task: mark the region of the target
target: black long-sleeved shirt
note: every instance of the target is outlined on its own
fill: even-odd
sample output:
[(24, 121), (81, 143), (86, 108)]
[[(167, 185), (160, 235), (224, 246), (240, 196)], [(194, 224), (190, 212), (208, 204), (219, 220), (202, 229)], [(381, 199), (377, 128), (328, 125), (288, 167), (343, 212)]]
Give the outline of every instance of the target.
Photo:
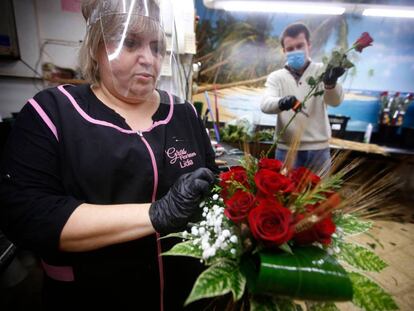
[[(7, 143), (1, 166), (0, 201), (0, 227), (14, 243), (39, 254), (46, 263), (55, 266), (71, 266), (74, 272), (74, 283), (87, 290), (98, 285), (111, 291), (114, 281), (130, 285), (145, 282), (147, 291), (158, 291), (157, 245), (155, 234), (132, 242), (114, 245), (94, 251), (78, 253), (65, 253), (58, 250), (59, 239), (63, 227), (74, 210), (82, 203), (103, 204), (143, 203), (152, 201), (163, 196), (178, 177), (199, 167), (208, 167), (215, 171), (214, 154), (206, 132), (194, 109), (189, 103), (173, 104), (167, 93), (159, 90), (161, 101), (160, 106), (153, 116), (153, 126), (146, 131), (133, 132), (122, 117), (99, 100), (92, 92), (89, 85), (52, 88), (42, 91), (27, 103), (19, 114)], [(168, 271), (168, 258), (165, 266)]]

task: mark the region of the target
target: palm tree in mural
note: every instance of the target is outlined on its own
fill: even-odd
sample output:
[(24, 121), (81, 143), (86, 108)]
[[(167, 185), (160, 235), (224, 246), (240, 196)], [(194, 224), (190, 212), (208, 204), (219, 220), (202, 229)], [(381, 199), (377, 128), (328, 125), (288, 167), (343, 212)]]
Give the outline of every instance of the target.
[[(197, 33), (198, 41), (203, 43), (198, 48), (196, 60), (202, 63), (201, 71), (198, 79), (198, 83), (217, 84), (222, 86), (245, 85), (262, 85), (269, 73), (283, 66), (284, 62), (279, 37), (272, 34), (272, 15), (249, 18), (244, 21), (237, 20), (225, 11), (216, 11), (219, 15), (214, 28), (209, 21), (203, 22)], [(348, 45), (348, 24), (345, 16), (326, 17), (322, 22), (320, 17), (308, 18), (302, 21), (310, 27), (312, 39), (312, 55), (314, 59), (319, 60), (324, 56), (324, 48), (330, 37), (334, 35), (336, 39), (335, 46), (347, 49)]]
[[(225, 12), (221, 12), (214, 28), (203, 23), (197, 33), (198, 42), (204, 42), (198, 48), (198, 52), (196, 60), (202, 62), (202, 67), (199, 78), (199, 82), (206, 83), (217, 83), (221, 84), (255, 79), (264, 76), (269, 72), (275, 69), (278, 63), (278, 55), (277, 50), (281, 48), (277, 37), (272, 37), (270, 33), (272, 29), (271, 24), (271, 18), (259, 19), (252, 19), (244, 21), (237, 21), (232, 16)], [(208, 40), (201, 40), (201, 38), (208, 38)]]

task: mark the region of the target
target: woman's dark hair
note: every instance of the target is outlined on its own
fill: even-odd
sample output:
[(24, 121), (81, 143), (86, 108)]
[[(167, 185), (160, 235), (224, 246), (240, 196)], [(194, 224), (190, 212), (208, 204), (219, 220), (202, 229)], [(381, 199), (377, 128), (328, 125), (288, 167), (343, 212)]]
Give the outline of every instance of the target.
[(310, 32), (308, 28), (305, 24), (301, 23), (295, 23), (287, 26), (282, 33), (281, 37), (281, 41), (280, 41), (283, 48), (284, 48), (284, 39), (287, 37), (295, 38), (296, 37), (302, 32), (305, 36), (306, 40), (309, 44), (310, 36)]

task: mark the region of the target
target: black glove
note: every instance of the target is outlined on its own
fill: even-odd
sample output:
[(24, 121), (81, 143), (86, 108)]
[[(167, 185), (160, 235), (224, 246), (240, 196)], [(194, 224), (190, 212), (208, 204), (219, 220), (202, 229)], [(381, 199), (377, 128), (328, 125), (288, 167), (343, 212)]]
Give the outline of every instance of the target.
[(297, 98), (294, 96), (287, 96), (280, 99), (278, 105), (280, 110), (283, 111), (289, 110), (293, 108), (294, 107), (296, 102), (297, 102)]
[(199, 211), (201, 211), (199, 204), (203, 196), (207, 194), (211, 185), (214, 183), (215, 178), (213, 173), (208, 168), (199, 168), (193, 172), (182, 175), (178, 179), (173, 185), (165, 196), (151, 204), (149, 211), (149, 216), (152, 224), (155, 230), (160, 233), (165, 234), (178, 231), (183, 230), (190, 219)]
[(341, 67), (328, 67), (324, 75), (323, 81), (325, 85), (325, 86), (329, 86), (334, 87), (339, 77), (343, 75), (345, 71), (345, 69)]

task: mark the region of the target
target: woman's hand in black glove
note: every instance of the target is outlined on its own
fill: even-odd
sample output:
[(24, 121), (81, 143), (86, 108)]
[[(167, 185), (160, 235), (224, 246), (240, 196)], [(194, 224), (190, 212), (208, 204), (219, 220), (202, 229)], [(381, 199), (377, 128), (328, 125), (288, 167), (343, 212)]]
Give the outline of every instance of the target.
[(182, 175), (176, 181), (165, 196), (151, 204), (149, 211), (150, 220), (155, 230), (160, 233), (165, 234), (182, 230), (188, 222), (197, 212), (200, 209), (199, 204), (203, 196), (207, 194), (211, 186), (214, 182), (215, 178), (214, 174), (207, 168), (199, 168), (193, 172)]

